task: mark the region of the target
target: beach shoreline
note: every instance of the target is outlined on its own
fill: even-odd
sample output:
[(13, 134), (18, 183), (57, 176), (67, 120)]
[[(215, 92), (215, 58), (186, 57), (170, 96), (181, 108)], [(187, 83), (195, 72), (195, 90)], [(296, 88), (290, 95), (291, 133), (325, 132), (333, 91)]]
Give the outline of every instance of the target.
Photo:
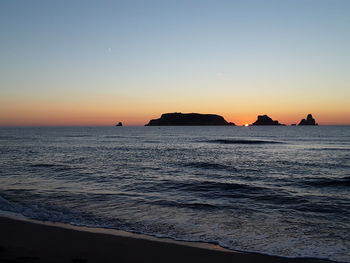
[(197, 242), (186, 242), (178, 241), (167, 238), (160, 238), (121, 231), (109, 229), (84, 227), (58, 223), (44, 222), (22, 218), (0, 216), (0, 262), (196, 262), (242, 262), (246, 263), (255, 262), (288, 262), (310, 263), (333, 262), (333, 261), (309, 258), (289, 258), (273, 256), (255, 253), (247, 253), (229, 250), (213, 244)]

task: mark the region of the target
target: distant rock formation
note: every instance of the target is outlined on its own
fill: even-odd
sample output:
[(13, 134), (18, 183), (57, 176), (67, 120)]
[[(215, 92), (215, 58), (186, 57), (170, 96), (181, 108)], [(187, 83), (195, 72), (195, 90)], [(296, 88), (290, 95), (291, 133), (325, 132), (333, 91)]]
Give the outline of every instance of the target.
[(123, 126), (122, 122), (118, 122), (119, 123), (114, 126), (118, 127)]
[(298, 125), (311, 125), (315, 126), (318, 125), (312, 115), (313, 114), (308, 114), (306, 119), (302, 119)]
[(150, 122), (144, 126), (202, 126), (209, 125), (207, 126), (220, 125), (226, 126), (231, 125), (236, 125), (233, 123), (227, 122), (223, 117), (218, 115), (212, 114), (187, 113), (166, 113), (161, 115), (160, 119), (153, 119), (149, 121)]
[(278, 121), (274, 120), (273, 120), (267, 115), (258, 115), (257, 120), (252, 124), (250, 124), (254, 126), (261, 125), (283, 125), (285, 124), (280, 124)]

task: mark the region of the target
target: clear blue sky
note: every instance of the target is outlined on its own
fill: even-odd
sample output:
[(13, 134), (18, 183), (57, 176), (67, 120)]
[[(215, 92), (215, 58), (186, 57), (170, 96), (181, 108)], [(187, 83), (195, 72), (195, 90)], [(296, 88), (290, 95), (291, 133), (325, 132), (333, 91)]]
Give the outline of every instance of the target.
[(257, 114), (264, 113), (294, 122), (311, 111), (324, 123), (350, 123), (350, 5), (350, 1), (328, 0), (223, 1), (219, 0), (139, 1), (34, 1), (0, 0), (0, 111), (0, 125), (73, 124), (107, 124), (113, 120), (123, 120), (132, 124), (142, 124), (152, 117), (166, 111), (190, 111), (220, 113), (235, 122), (245, 122), (255, 118)]

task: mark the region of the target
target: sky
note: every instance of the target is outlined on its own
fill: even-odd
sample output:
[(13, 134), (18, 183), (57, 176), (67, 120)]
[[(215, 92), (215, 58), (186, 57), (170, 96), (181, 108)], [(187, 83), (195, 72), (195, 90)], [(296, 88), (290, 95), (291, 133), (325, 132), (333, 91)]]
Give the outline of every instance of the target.
[(227, 120), (240, 125), (255, 122), (257, 115), (266, 114), (284, 124), (297, 123), (310, 112), (320, 124), (350, 124), (350, 1), (346, 0), (133, 0), (118, 1), (60, 0), (0, 0), (0, 126), (83, 125), (113, 125), (120, 121), (125, 125), (142, 125), (166, 112), (185, 112), (212, 113), (221, 115)]

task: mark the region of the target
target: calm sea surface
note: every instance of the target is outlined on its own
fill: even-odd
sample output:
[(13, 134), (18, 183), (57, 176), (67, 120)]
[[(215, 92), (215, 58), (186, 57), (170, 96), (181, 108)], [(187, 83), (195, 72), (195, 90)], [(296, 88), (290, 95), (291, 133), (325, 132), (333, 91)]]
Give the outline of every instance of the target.
[(350, 262), (350, 126), (297, 127), (72, 127), (50, 128), (0, 128), (0, 209), (2, 214), (15, 213), (29, 218), (80, 225), (120, 229), (140, 233), (183, 240), (212, 242), (231, 249), (294, 257), (303, 256), (332, 259), (338, 261)]

